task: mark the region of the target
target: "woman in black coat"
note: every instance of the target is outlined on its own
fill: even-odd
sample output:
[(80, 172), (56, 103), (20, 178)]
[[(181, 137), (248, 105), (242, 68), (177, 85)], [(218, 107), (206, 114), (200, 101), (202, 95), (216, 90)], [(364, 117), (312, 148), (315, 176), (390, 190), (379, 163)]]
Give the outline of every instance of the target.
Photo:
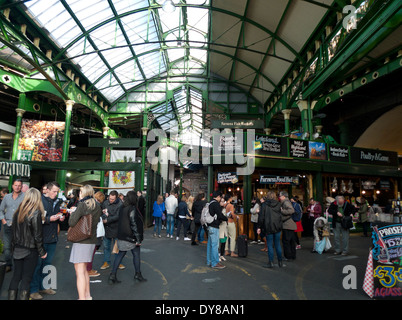
[(143, 219), (137, 208), (137, 194), (133, 191), (129, 191), (126, 196), (124, 204), (120, 209), (118, 222), (117, 243), (119, 251), (115, 258), (113, 268), (109, 278), (109, 284), (120, 283), (116, 277), (117, 270), (122, 260), (128, 251), (131, 251), (133, 256), (133, 261), (135, 272), (134, 280), (139, 281), (146, 281), (146, 279), (142, 276), (140, 268), (140, 247), (143, 240)]
[(202, 210), (206, 204), (207, 202), (205, 198), (205, 194), (203, 193), (199, 193), (192, 207), (192, 211), (194, 219), (195, 227), (194, 231), (192, 235), (192, 245), (198, 245), (195, 241), (198, 231), (201, 226), (201, 220), (200, 222)]

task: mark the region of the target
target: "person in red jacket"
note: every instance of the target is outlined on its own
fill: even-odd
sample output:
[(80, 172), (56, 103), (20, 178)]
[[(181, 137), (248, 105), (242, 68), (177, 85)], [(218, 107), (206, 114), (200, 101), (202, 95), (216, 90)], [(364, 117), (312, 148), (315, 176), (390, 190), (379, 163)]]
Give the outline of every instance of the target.
[(318, 217), (322, 216), (322, 209), (321, 204), (317, 201), (314, 200), (314, 198), (310, 198), (309, 204), (306, 211), (307, 216), (308, 216), (306, 229), (309, 235), (313, 235), (314, 226), (314, 222)]

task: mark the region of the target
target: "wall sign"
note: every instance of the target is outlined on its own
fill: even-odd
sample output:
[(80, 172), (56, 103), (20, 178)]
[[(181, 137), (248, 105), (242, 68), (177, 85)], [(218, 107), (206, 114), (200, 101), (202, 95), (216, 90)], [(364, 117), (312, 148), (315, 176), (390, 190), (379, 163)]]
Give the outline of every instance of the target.
[(351, 147), (351, 162), (355, 163), (366, 164), (378, 165), (391, 166), (398, 166), (398, 157), (396, 152), (368, 149), (357, 148)]
[(287, 143), (286, 138), (277, 137), (264, 135), (256, 135), (255, 145), (254, 147), (256, 155), (265, 156), (287, 156)]
[(218, 172), (217, 177), (217, 183), (219, 184), (228, 183), (232, 183), (234, 184), (238, 182), (239, 181), (238, 178), (237, 174), (234, 172)]
[(309, 158), (309, 146), (308, 141), (301, 140), (289, 139), (289, 146), (290, 156), (294, 158)]
[(272, 184), (291, 185), (299, 185), (299, 177), (295, 176), (283, 176), (265, 175), (260, 175), (260, 177), (259, 182), (262, 184)]
[(330, 144), (328, 145), (329, 151), (329, 159), (330, 161), (343, 162), (349, 162), (349, 147), (345, 146), (343, 146)]

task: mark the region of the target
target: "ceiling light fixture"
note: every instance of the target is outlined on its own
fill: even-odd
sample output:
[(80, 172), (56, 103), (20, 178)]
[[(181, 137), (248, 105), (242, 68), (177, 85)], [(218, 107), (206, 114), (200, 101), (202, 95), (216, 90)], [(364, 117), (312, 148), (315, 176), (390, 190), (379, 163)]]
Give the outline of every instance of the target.
[(173, 13), (176, 9), (176, 8), (172, 0), (165, 0), (165, 1), (162, 6), (163, 11), (167, 13)]

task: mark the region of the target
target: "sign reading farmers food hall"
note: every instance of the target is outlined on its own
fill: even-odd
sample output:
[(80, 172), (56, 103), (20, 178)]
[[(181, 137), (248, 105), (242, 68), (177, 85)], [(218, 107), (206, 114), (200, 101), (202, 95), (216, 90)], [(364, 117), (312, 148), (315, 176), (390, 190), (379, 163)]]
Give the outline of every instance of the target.
[(286, 138), (278, 137), (263, 135), (256, 135), (255, 141), (255, 145), (254, 147), (256, 155), (265, 156), (287, 156), (287, 143)]
[(258, 181), (262, 184), (272, 184), (291, 185), (299, 185), (299, 177), (295, 176), (282, 176), (264, 175), (260, 175), (260, 180)]

